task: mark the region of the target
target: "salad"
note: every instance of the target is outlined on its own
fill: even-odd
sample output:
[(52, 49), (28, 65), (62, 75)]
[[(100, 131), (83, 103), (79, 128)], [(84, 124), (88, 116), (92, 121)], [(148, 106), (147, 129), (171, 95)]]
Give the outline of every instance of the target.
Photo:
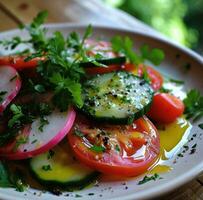
[[(164, 86), (165, 82), (181, 82), (165, 76), (155, 69), (152, 65), (160, 65), (165, 56), (163, 50), (156, 48), (151, 48), (145, 44), (140, 49), (140, 53), (135, 53), (131, 39), (127, 37), (116, 36), (107, 41), (91, 39), (92, 29), (90, 24), (82, 37), (74, 31), (66, 37), (60, 32), (56, 32), (48, 37), (42, 25), (48, 13), (44, 11), (36, 16), (31, 24), (21, 26), (31, 35), (27, 40), (17, 36), (9, 40), (0, 41), (0, 45), (7, 49), (15, 49), (19, 44), (27, 47), (22, 51), (17, 51), (13, 54), (0, 57), (0, 115), (1, 119), (0, 132), (0, 187), (14, 187), (19, 191), (23, 191), (29, 182), (19, 172), (19, 168), (25, 167), (36, 182), (48, 190), (59, 188), (66, 190), (71, 187), (83, 187), (95, 181), (101, 174), (114, 175), (122, 178), (135, 177), (152, 169), (160, 159), (161, 152), (159, 126), (168, 125), (173, 123), (184, 114), (187, 119), (198, 120), (203, 114), (202, 104), (203, 98), (197, 90), (193, 89), (182, 99), (174, 95), (171, 89)], [(152, 179), (158, 178), (158, 173)], [(147, 60), (151, 65), (146, 65)]]

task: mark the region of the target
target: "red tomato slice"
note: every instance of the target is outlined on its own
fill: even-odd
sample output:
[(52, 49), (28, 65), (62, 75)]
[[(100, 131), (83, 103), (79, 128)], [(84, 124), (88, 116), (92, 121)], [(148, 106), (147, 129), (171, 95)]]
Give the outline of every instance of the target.
[[(162, 86), (163, 82), (163, 78), (161, 74), (156, 70), (149, 66), (146, 66), (146, 70), (148, 75), (151, 82), (151, 84), (152, 88), (156, 91), (160, 89)], [(143, 65), (139, 65), (138, 68), (138, 75), (141, 76), (143, 75), (144, 66)]]
[(148, 118), (144, 116), (144, 117), (137, 120), (131, 125), (96, 125), (86, 119), (82, 118), (78, 119), (73, 129), (68, 135), (68, 139), (71, 146), (77, 158), (82, 162), (88, 166), (96, 170), (106, 174), (113, 174), (123, 176), (136, 176), (145, 172), (157, 160), (159, 153), (160, 149), (159, 140), (159, 136), (157, 131), (153, 124), (150, 122)]
[[(153, 68), (149, 66), (146, 66), (147, 73), (151, 82), (151, 84), (152, 88), (156, 91), (160, 89), (162, 86), (163, 82), (163, 78), (161, 74), (156, 70)], [(141, 77), (143, 74), (144, 67), (143, 64), (141, 64), (139, 65), (137, 70), (136, 71), (135, 65), (134, 65), (130, 63), (126, 63), (126, 64), (122, 66), (122, 69), (128, 71), (133, 72), (139, 76)]]
[[(85, 41), (85, 45), (87, 49), (89, 49), (87, 53), (90, 56), (94, 56), (98, 53), (106, 58), (110, 58), (117, 57), (118, 55), (118, 54), (112, 51), (111, 45), (109, 42), (103, 41), (97, 41), (88, 39), (88, 40)], [(102, 74), (111, 72), (120, 70), (121, 69), (121, 65), (110, 65), (105, 68), (106, 67), (91, 67), (85, 68), (86, 73), (93, 75), (96, 74)]]
[(85, 41), (85, 47), (90, 50), (88, 50), (87, 53), (90, 56), (94, 56), (99, 53), (101, 55), (107, 58), (117, 57), (118, 55), (118, 54), (112, 51), (111, 43), (110, 43), (106, 41), (98, 41), (90, 39), (89, 39)]
[(109, 73), (115, 71), (121, 70), (121, 66), (119, 65), (110, 65), (106, 67), (91, 67), (85, 68), (86, 73), (91, 75), (98, 74), (102, 74)]
[(155, 121), (161, 123), (170, 123), (176, 120), (176, 118), (182, 115), (184, 111), (184, 105), (182, 101), (178, 98), (170, 94), (166, 93), (158, 93), (160, 94), (156, 94), (153, 99), (152, 105), (149, 112), (148, 111), (148, 116)]
[(14, 67), (17, 70), (22, 70), (28, 68), (33, 68), (37, 66), (39, 61), (43, 61), (46, 59), (42, 57), (38, 58), (34, 58), (31, 60), (27, 62), (26, 62), (23, 60), (27, 57), (25, 56), (13, 55), (11, 56), (4, 56), (0, 57), (0, 65), (6, 65)]

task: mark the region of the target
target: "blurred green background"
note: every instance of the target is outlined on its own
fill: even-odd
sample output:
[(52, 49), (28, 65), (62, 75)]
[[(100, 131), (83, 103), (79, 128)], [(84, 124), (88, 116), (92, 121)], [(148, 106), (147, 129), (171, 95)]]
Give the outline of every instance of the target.
[(186, 46), (194, 50), (203, 55), (203, 0), (102, 0), (107, 4), (116, 7), (125, 11), (132, 15), (151, 26), (164, 34)]

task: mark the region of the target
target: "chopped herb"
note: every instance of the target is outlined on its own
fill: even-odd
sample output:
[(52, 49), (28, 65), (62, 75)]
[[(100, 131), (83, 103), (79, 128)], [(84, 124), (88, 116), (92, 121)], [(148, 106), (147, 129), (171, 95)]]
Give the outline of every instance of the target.
[(187, 94), (187, 96), (183, 101), (185, 105), (185, 109), (184, 113), (186, 114), (186, 118), (189, 119), (193, 119), (194, 122), (203, 116), (203, 97), (198, 90), (194, 89), (191, 89)]
[(190, 148), (186, 145), (185, 145), (182, 147), (186, 149), (186, 151)]
[(8, 92), (6, 91), (1, 91), (0, 94), (0, 104), (3, 100), (4, 95)]
[(193, 147), (190, 152), (190, 154), (194, 154), (196, 151), (195, 147), (194, 149)]
[(17, 75), (13, 76), (10, 80), (10, 82), (11, 82), (17, 78)]
[(49, 121), (43, 116), (44, 117), (40, 117), (40, 125), (38, 129), (42, 132), (43, 132), (43, 130), (44, 126), (49, 124)]
[(199, 128), (203, 129), (203, 123), (198, 125), (199, 127)]
[(165, 56), (164, 52), (163, 51), (163, 50), (156, 48), (150, 49), (148, 45), (144, 44), (146, 45), (143, 45), (140, 49), (141, 53), (141, 57), (145, 60), (145, 59), (150, 61), (155, 65), (160, 65), (163, 60), (164, 60)]
[(159, 90), (161, 93), (169, 93), (173, 91), (170, 89), (168, 89), (162, 86)]
[(94, 145), (88, 149), (91, 149), (89, 150), (96, 152), (96, 153), (100, 153), (105, 152), (105, 148), (102, 146), (98, 146)]
[(24, 182), (21, 177), (23, 176), (17, 171), (16, 170), (15, 174), (11, 173), (9, 169), (8, 169), (6, 164), (4, 164), (1, 160), (0, 162), (0, 187), (6, 188), (11, 187), (16, 188), (17, 191), (21, 192), (26, 191), (24, 190), (28, 187), (27, 186)]
[(120, 152), (120, 148), (119, 145), (116, 145), (115, 148), (116, 151)]
[(183, 157), (183, 155), (184, 154), (180, 153), (176, 155), (179, 157)]
[(75, 195), (76, 198), (82, 197), (82, 195), (76, 194)]
[(142, 77), (147, 83), (150, 83), (151, 81), (148, 73), (145, 66), (144, 67)]
[(45, 91), (45, 89), (43, 85), (39, 84), (38, 84), (34, 86), (35, 91), (39, 92), (40, 93), (44, 93)]
[(21, 106), (18, 106), (14, 104), (13, 103), (10, 107), (10, 109), (13, 113), (13, 114), (12, 118), (8, 121), (8, 127), (10, 128), (14, 126), (14, 125), (18, 123), (19, 125), (20, 121), (19, 121), (23, 116), (24, 118), (24, 114), (23, 114)]
[(54, 156), (55, 152), (53, 150), (49, 150), (48, 152), (47, 159), (50, 159)]
[(37, 142), (37, 139), (36, 139), (32, 141), (31, 144), (33, 144)]
[(77, 128), (74, 132), (75, 135), (82, 138), (83, 136), (84, 138), (84, 134), (79, 130)]
[(184, 84), (184, 81), (180, 80), (175, 80), (177, 79), (170, 78), (169, 81), (177, 84), (180, 85)]
[(16, 142), (14, 150), (17, 150), (22, 144), (26, 144), (28, 141), (28, 137), (26, 136), (20, 136), (20, 137), (16, 139)]
[(93, 193), (88, 193), (89, 196), (93, 196), (95, 194)]
[(146, 176), (142, 179), (144, 180), (139, 181), (138, 184), (139, 185), (144, 184), (148, 182), (153, 180), (156, 181), (158, 179), (162, 179), (156, 172), (155, 174), (149, 177), (150, 176)]
[(9, 175), (9, 173), (6, 165), (1, 161), (0, 162), (0, 187), (13, 187), (13, 185), (10, 180)]
[(48, 171), (52, 170), (51, 166), (49, 164), (47, 165), (43, 165), (42, 168), (44, 171)]
[(192, 149), (196, 148), (197, 144), (195, 144), (191, 147)]

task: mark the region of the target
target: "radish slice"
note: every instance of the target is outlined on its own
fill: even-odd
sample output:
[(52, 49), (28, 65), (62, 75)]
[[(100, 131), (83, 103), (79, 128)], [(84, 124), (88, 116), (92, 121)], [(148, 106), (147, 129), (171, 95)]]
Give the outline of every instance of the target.
[(36, 119), (33, 123), (24, 127), (19, 133), (16, 137), (15, 140), (11, 142), (5, 146), (0, 148), (0, 157), (12, 160), (17, 160), (29, 158), (47, 151), (52, 148), (56, 145), (67, 135), (71, 128), (74, 122), (76, 114), (72, 107), (70, 107), (67, 112), (63, 112), (55, 111), (53, 112), (48, 116), (45, 118), (48, 120), (48, 124), (43, 127), (42, 133), (39, 129), (40, 125), (40, 119)]
[(21, 87), (21, 81), (19, 76), (16, 70), (13, 68), (9, 66), (1, 66), (0, 69), (0, 92), (2, 95), (1, 94), (0, 110), (0, 114), (4, 111), (7, 106), (15, 97), (18, 93)]

